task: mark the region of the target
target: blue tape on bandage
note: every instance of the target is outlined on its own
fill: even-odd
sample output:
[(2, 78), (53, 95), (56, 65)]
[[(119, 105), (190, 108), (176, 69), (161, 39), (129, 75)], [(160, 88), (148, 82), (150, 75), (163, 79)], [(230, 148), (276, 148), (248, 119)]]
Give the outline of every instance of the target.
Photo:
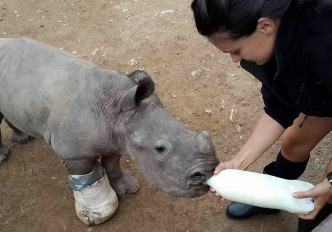
[(84, 175), (68, 175), (68, 178), (70, 186), (75, 190), (81, 190), (91, 185), (104, 176), (104, 170), (102, 166), (101, 166), (99, 162), (95, 162), (94, 168), (92, 172), (88, 174)]

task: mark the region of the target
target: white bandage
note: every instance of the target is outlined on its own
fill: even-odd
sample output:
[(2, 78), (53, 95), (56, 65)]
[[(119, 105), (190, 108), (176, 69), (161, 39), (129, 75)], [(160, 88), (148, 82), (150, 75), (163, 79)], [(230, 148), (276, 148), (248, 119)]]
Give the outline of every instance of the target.
[(80, 220), (87, 225), (96, 225), (101, 223), (105, 221), (111, 217), (115, 212), (118, 206), (118, 200), (115, 192), (110, 185), (106, 173), (105, 173), (103, 177), (91, 185), (81, 190), (74, 190), (75, 204), (76, 213)]

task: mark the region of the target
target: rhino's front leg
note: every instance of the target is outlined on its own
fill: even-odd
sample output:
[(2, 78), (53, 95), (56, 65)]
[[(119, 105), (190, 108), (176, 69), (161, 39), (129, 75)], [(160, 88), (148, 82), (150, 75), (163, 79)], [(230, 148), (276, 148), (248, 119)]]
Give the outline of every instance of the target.
[(121, 155), (116, 154), (112, 154), (110, 155), (101, 157), (101, 163), (102, 165), (105, 169), (110, 181), (110, 183), (113, 188), (118, 195), (122, 196), (127, 193), (134, 193), (138, 191), (139, 189), (139, 184), (137, 179), (131, 175), (131, 173), (127, 170), (125, 170), (121, 169), (119, 161), (120, 161)]
[(34, 139), (34, 137), (27, 134), (19, 130), (14, 126), (6, 119), (5, 120), (5, 121), (10, 128), (12, 129), (11, 140), (12, 141), (18, 143), (24, 144), (30, 142), (28, 141)]
[(80, 220), (87, 225), (97, 225), (109, 219), (115, 212), (118, 206), (118, 200), (115, 192), (110, 185), (105, 171), (102, 167), (99, 162), (89, 159), (80, 159), (78, 160), (66, 160), (62, 161), (69, 174), (68, 176), (69, 182), (74, 191), (76, 213)]
[[(3, 146), (2, 141), (1, 132), (1, 128), (0, 131), (0, 165), (5, 164), (7, 162), (9, 154), (9, 150), (5, 147)], [(3, 117), (3, 116), (0, 111), (0, 124), (1, 124)]]

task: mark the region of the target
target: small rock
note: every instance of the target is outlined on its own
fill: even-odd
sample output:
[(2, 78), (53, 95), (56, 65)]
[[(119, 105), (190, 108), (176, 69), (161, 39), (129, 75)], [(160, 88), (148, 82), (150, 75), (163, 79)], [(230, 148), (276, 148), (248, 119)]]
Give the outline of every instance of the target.
[(135, 58), (134, 58), (130, 60), (129, 63), (131, 66), (137, 65), (139, 63), (137, 59)]
[(234, 111), (235, 111), (232, 107), (231, 111), (229, 119), (230, 117), (230, 121), (234, 120), (233, 119)]
[(210, 109), (206, 109), (205, 112), (206, 113), (210, 116), (212, 115), (212, 110)]
[(161, 15), (169, 13), (173, 13), (176, 11), (174, 10), (164, 10), (166, 11), (161, 11), (160, 14)]
[(90, 54), (95, 55), (96, 54), (99, 49), (100, 48), (97, 48)]

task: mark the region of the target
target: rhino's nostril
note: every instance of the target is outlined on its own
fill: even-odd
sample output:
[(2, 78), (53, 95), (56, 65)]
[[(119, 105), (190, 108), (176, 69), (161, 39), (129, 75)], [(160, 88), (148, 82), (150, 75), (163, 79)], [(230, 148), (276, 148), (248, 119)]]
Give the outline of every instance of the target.
[(196, 173), (192, 176), (193, 178), (193, 179), (196, 183), (200, 183), (206, 180), (206, 178), (204, 174), (200, 173)]
[(166, 147), (161, 145), (157, 145), (156, 144), (155, 149), (158, 153), (163, 153), (165, 151)]

